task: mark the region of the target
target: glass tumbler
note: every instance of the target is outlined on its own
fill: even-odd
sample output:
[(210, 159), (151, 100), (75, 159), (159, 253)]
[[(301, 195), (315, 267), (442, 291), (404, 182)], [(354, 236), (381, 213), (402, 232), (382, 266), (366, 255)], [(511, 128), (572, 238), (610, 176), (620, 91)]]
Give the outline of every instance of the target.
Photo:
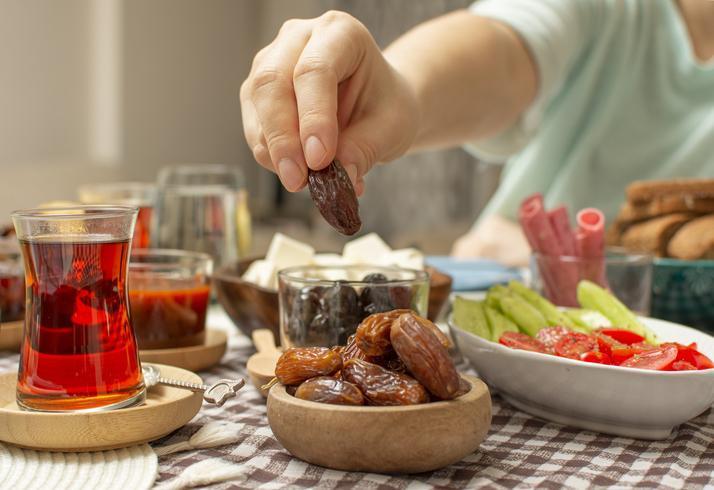
[(149, 247), (152, 215), (156, 197), (156, 187), (153, 183), (133, 182), (118, 182), (116, 183), (92, 184), (80, 186), (78, 190), (78, 197), (83, 204), (94, 204), (111, 205), (134, 206), (138, 207), (138, 211), (132, 244), (133, 249)]
[(354, 266), (302, 266), (284, 269), (278, 273), (279, 283), (280, 337), (283, 348), (310, 346), (331, 347), (337, 345), (345, 345), (361, 321), (371, 314), (399, 309), (411, 309), (421, 316), (427, 317), (429, 292), (429, 275), (423, 271), (392, 267)]
[(238, 255), (241, 259), (248, 255), (251, 245), (251, 216), (248, 204), (248, 194), (245, 186), (243, 174), (236, 165), (209, 164), (186, 164), (162, 167), (158, 175), (158, 184), (161, 189), (171, 186), (222, 186), (228, 189), (235, 201), (235, 220), (236, 226)]
[(157, 214), (152, 242), (159, 248), (183, 250), (208, 253), (218, 266), (234, 262), (238, 259), (237, 237), (236, 204), (235, 194), (233, 190), (221, 185), (171, 185), (160, 187), (157, 205)]
[(12, 216), (24, 259), (27, 300), (26, 321), (21, 349), (17, 388), (17, 403), (23, 409), (39, 411), (64, 412), (107, 410), (135, 405), (145, 401), (145, 391), (134, 334), (130, 321), (127, 286), (126, 282), (129, 252), (137, 210), (132, 207), (108, 206), (82, 206), (78, 207), (16, 211)]
[(550, 256), (534, 253), (531, 258), (530, 269), (533, 287), (556, 305), (567, 307), (578, 307), (577, 292), (577, 285), (580, 280), (588, 280), (608, 289), (626, 306), (638, 314), (648, 316), (650, 309), (650, 299), (653, 275), (653, 259), (650, 255), (625, 253), (614, 249), (608, 251), (604, 257), (594, 258), (586, 258), (570, 256)]
[(153, 249), (138, 249), (132, 251), (129, 267), (129, 294), (132, 322), (140, 349), (158, 349), (202, 345), (205, 339), (205, 326), (210, 293), (210, 278), (212, 271), (212, 258), (207, 254), (177, 250)]

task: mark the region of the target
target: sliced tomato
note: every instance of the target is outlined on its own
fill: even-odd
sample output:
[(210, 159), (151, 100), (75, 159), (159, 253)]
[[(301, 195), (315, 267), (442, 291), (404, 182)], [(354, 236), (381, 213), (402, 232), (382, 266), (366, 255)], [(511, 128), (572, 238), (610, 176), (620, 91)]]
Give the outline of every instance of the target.
[(612, 364), (610, 357), (606, 354), (602, 352), (598, 351), (590, 351), (580, 355), (582, 356), (579, 358), (583, 361), (587, 362), (603, 364)]
[(612, 364), (617, 365), (621, 365), (625, 361), (632, 357), (639, 352), (644, 352), (634, 349), (630, 346), (622, 346), (611, 349), (610, 356)]
[(695, 361), (694, 365), (700, 370), (706, 369), (710, 369), (714, 368), (714, 363), (710, 358), (695, 349), (692, 354)]
[(547, 352), (545, 345), (540, 341), (520, 332), (506, 332), (498, 339), (500, 344), (516, 349), (545, 353)]
[(676, 346), (672, 345), (666, 345), (636, 354), (619, 365), (624, 367), (628, 367), (651, 370), (667, 370), (677, 358), (678, 350)]
[(602, 328), (597, 331), (613, 339), (622, 344), (629, 345), (644, 342), (645, 338), (644, 337), (629, 330), (612, 328)]
[(592, 334), (598, 342), (598, 350), (610, 356), (613, 349), (623, 348), (627, 348), (627, 346), (617, 341), (613, 338), (598, 332)]
[(676, 361), (672, 363), (671, 369), (674, 371), (695, 370), (697, 370), (696, 366), (686, 361)]
[(592, 336), (578, 332), (570, 332), (555, 344), (554, 351), (559, 356), (574, 359), (580, 359), (582, 354), (590, 351), (594, 351), (598, 349), (598, 344), (595, 338)]
[(697, 344), (693, 343), (685, 345), (674, 342), (663, 344), (664, 345), (671, 345), (676, 347), (678, 351), (677, 361), (682, 361), (690, 364), (694, 366), (698, 369), (709, 369), (714, 368), (714, 364), (708, 357), (697, 350)]
[(562, 339), (565, 336), (571, 332), (568, 328), (560, 326), (553, 327), (549, 327), (543, 328), (537, 332), (536, 338), (544, 344), (546, 348), (553, 349), (556, 343)]

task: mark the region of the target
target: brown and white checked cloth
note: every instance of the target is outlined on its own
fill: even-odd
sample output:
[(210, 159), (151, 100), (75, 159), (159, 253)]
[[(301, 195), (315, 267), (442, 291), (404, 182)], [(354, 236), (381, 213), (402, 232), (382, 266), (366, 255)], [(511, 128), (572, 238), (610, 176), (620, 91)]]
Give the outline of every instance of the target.
[[(681, 489), (714, 488), (714, 412), (710, 411), (679, 427), (668, 440), (651, 442), (608, 436), (570, 428), (540, 420), (512, 408), (496, 395), (493, 400), (493, 421), (491, 430), (479, 451), (448, 467), (431, 473), (401, 476), (341, 472), (310, 465), (291, 456), (273, 436), (267, 422), (265, 401), (249, 383), (238, 395), (221, 408), (205, 406), (191, 423), (152, 445), (157, 446), (187, 439), (208, 421), (218, 420), (245, 424), (239, 441), (232, 445), (173, 454), (160, 458), (158, 484), (170, 481), (187, 467), (204, 459), (217, 458), (244, 468), (243, 478), (207, 487), (214, 489), (247, 488), (346, 488), (393, 489), (452, 488), (654, 488)], [(200, 375), (207, 381), (245, 376), (245, 362), (253, 350), (245, 337), (235, 333), (222, 364)], [(17, 355), (2, 353), (0, 357), (0, 371), (17, 368)]]

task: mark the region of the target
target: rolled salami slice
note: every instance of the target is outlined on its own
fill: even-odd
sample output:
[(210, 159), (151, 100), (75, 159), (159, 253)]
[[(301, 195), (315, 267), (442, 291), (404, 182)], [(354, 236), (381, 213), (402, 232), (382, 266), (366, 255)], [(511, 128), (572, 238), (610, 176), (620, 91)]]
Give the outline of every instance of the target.
[(537, 193), (528, 197), (522, 202), (519, 212), (519, 219), (525, 235), (532, 249), (540, 255), (537, 263), (543, 282), (544, 292), (549, 299), (558, 305), (569, 306), (576, 305), (575, 289), (577, 285), (578, 275), (577, 267), (562, 262), (563, 249), (548, 215), (545, 210), (542, 195)]
[(577, 254), (581, 257), (581, 277), (594, 282), (604, 287), (607, 287), (605, 264), (605, 219), (603, 214), (600, 210), (593, 208), (585, 208), (578, 213), (576, 217), (577, 229), (575, 241)]
[(560, 244), (563, 255), (572, 256), (576, 255), (575, 242), (574, 234), (571, 228), (567, 209), (563, 204), (547, 213), (551, 226)]

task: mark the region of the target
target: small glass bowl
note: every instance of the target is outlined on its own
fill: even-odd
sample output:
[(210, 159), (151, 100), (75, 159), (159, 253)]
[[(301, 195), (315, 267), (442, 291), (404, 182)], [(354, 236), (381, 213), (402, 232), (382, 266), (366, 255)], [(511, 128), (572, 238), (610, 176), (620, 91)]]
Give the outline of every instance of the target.
[(578, 307), (577, 296), (577, 285), (580, 280), (589, 280), (607, 288), (630, 309), (638, 314), (646, 316), (650, 313), (650, 302), (653, 274), (653, 257), (645, 254), (632, 254), (613, 249), (608, 251), (604, 257), (596, 258), (585, 258), (574, 256), (552, 256), (536, 253), (532, 254), (530, 264), (531, 286), (557, 306)]
[(129, 297), (132, 322), (140, 349), (156, 349), (182, 347), (202, 344), (205, 339), (205, 326), (207, 311), (210, 299), (210, 279), (213, 265), (211, 257), (207, 254), (177, 250), (159, 249), (140, 249), (132, 251), (129, 266)]
[(370, 314), (398, 309), (410, 309), (425, 317), (428, 309), (429, 287), (429, 275), (423, 271), (401, 268), (354, 265), (350, 266), (303, 266), (284, 269), (279, 272), (280, 333), (282, 346), (288, 347), (345, 345), (349, 336), (353, 334), (361, 321)]

